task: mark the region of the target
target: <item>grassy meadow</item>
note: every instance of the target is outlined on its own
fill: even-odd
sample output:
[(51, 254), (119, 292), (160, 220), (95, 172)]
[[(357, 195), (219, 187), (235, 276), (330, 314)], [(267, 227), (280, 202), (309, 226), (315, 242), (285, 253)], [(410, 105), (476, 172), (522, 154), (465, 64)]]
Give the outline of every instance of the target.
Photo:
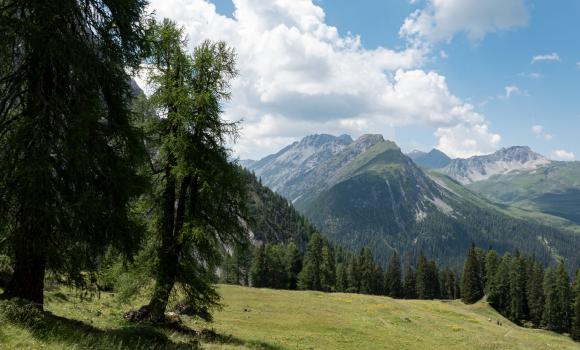
[(144, 300), (137, 300), (130, 306), (118, 303), (113, 294), (105, 293), (91, 301), (81, 301), (74, 291), (62, 289), (46, 293), (46, 314), (33, 313), (22, 316), (12, 310), (13, 304), (4, 301), (0, 302), (0, 349), (220, 349), (490, 349), (580, 349), (580, 344), (572, 342), (569, 337), (541, 330), (526, 329), (514, 325), (499, 315), (484, 302), (468, 306), (458, 301), (425, 301), (395, 300), (387, 297), (369, 296), (353, 294), (270, 290), (221, 285), (219, 290), (223, 297), (224, 308), (215, 314), (215, 321), (210, 324), (184, 316), (180, 325), (161, 328), (130, 324), (122, 319), (123, 312), (142, 304)]

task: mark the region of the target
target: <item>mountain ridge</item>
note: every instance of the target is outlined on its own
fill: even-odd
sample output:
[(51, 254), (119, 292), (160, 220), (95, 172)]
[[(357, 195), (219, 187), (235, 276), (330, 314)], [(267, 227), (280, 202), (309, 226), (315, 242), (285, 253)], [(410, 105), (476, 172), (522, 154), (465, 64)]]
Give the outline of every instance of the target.
[[(580, 247), (580, 237), (574, 237), (565, 232), (522, 220), (490, 202), (472, 199), (473, 194), (456, 181), (450, 184), (444, 174), (427, 174), (404, 154), (394, 142), (385, 140), (379, 135), (365, 135), (326, 158), (318, 158), (318, 163), (284, 182), (276, 191), (288, 199), (323, 233), (336, 241), (353, 249), (370, 246), (377, 257), (384, 262), (394, 251), (418, 254), (421, 250), (450, 264), (458, 264), (462, 261), (464, 252), (472, 241), (482, 246), (493, 246), (502, 251), (513, 251), (518, 249), (540, 257), (546, 262), (555, 260), (559, 256), (564, 256), (573, 260), (573, 266), (580, 266), (580, 257), (576, 257), (570, 247)], [(268, 186), (279, 178), (271, 174), (264, 176), (257, 170), (256, 174)], [(287, 169), (277, 169), (287, 174)]]

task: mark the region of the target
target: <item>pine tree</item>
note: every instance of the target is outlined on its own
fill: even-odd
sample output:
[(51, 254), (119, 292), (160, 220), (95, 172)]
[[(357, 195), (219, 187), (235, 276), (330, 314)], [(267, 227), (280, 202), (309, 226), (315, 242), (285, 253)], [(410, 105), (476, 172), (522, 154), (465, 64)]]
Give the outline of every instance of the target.
[(359, 263), (358, 263), (360, 275), (360, 288), (359, 292), (363, 294), (373, 294), (375, 289), (373, 287), (376, 282), (375, 268), (375, 264), (374, 259), (371, 252), (369, 248), (366, 247), (361, 250), (359, 257)]
[(430, 292), (429, 299), (438, 299), (442, 297), (440, 293), (441, 289), (440, 282), (440, 275), (438, 267), (434, 260), (429, 263), (429, 279), (428, 277), (429, 284), (429, 288)]
[(343, 263), (338, 263), (336, 269), (336, 285), (335, 290), (338, 292), (343, 292), (347, 291), (348, 287), (348, 281), (347, 272), (345, 267)]
[(480, 300), (483, 296), (483, 289), (479, 265), (475, 246), (473, 243), (469, 250), (464, 267), (461, 292), (462, 296), (462, 300), (466, 303), (471, 304)]
[(565, 332), (569, 330), (571, 318), (570, 315), (570, 291), (569, 278), (562, 261), (557, 268), (552, 267), (547, 269), (544, 278), (544, 286), (545, 304), (542, 323), (546, 329), (561, 333)]
[(286, 268), (288, 275), (288, 288), (292, 290), (297, 289), (298, 285), (298, 276), (302, 268), (302, 258), (299, 250), (296, 244), (292, 242), (287, 245), (286, 252)]
[(148, 307), (153, 322), (163, 321), (168, 300), (177, 280), (187, 297), (187, 302), (198, 308), (210, 308), (218, 305), (219, 296), (214, 288), (214, 272), (221, 260), (221, 248), (223, 244), (232, 245), (247, 240), (247, 231), (240, 219), (246, 217), (246, 191), (245, 180), (238, 168), (229, 161), (230, 152), (226, 145), (227, 140), (238, 135), (238, 124), (222, 120), (222, 104), (230, 98), (229, 83), (236, 75), (234, 52), (223, 43), (204, 42), (190, 55), (185, 52), (186, 44), (182, 30), (169, 20), (160, 23), (152, 23), (150, 32), (151, 52), (146, 62), (150, 68), (148, 79), (154, 91), (150, 99), (151, 108), (158, 113), (156, 123), (152, 123), (150, 132), (159, 142), (157, 151), (152, 156), (152, 163), (159, 173), (155, 181), (158, 186), (153, 203), (159, 216), (156, 231), (159, 242), (155, 267), (155, 285)]
[(499, 263), (499, 258), (497, 253), (494, 249), (489, 249), (486, 255), (485, 260), (486, 271), (485, 276), (485, 285), (484, 290), (485, 294), (489, 294), (490, 290), (494, 288), (493, 285), (494, 277), (496, 273)]
[(439, 275), (437, 267), (434, 261), (428, 261), (425, 256), (421, 253), (417, 264), (416, 281), (416, 294), (419, 299), (434, 299), (439, 297), (440, 288), (439, 283)]
[(251, 283), (253, 287), (261, 288), (266, 287), (267, 281), (267, 265), (266, 249), (265, 245), (259, 245), (255, 250), (254, 255), (252, 260), (251, 271)]
[(386, 271), (385, 280), (385, 289), (388, 296), (395, 298), (401, 298), (403, 295), (403, 289), (401, 279), (401, 269), (399, 257), (395, 251), (390, 260)]
[(45, 271), (49, 269), (66, 276), (65, 281), (82, 282), (81, 271), (93, 270), (111, 243), (128, 255), (134, 253), (139, 244), (140, 230), (130, 219), (129, 201), (141, 194), (143, 182), (133, 170), (140, 164), (141, 142), (131, 123), (130, 105), (132, 98), (128, 73), (139, 66), (144, 40), (145, 1), (138, 0), (82, 1), (2, 1), (0, 15), (0, 155), (0, 221), (11, 224), (4, 226), (2, 242), (13, 258), (14, 272), (3, 296), (26, 299), (42, 309)]
[(570, 333), (571, 338), (576, 341), (580, 343), (580, 270), (577, 270), (575, 276), (573, 287), (573, 295), (574, 301), (572, 305), (572, 323)]
[(321, 264), (323, 244), (322, 237), (317, 233), (313, 233), (308, 244), (306, 253), (304, 259), (303, 268), (298, 277), (298, 288), (304, 290), (322, 290), (321, 281)]
[(519, 252), (516, 252), (516, 254), (512, 261), (510, 272), (510, 305), (509, 318), (516, 323), (520, 323), (528, 317), (527, 310), (528, 310), (526, 294), (526, 286), (527, 280), (526, 278), (527, 272), (525, 259), (521, 256)]
[(531, 260), (528, 269), (528, 276), (526, 290), (527, 295), (530, 319), (534, 325), (539, 327), (541, 323), (544, 305), (544, 294), (543, 287), (544, 273), (542, 268), (535, 260)]
[(508, 312), (510, 304), (510, 280), (511, 256), (507, 252), (501, 259), (496, 272), (493, 278), (493, 283), (490, 287), (488, 298), (488, 302), (499, 312), (504, 315)]
[(417, 299), (417, 287), (416, 274), (411, 264), (409, 256), (405, 263), (405, 271), (403, 287), (403, 291), (405, 299)]
[(359, 263), (357, 256), (351, 255), (348, 262), (347, 269), (347, 281), (348, 286), (346, 291), (352, 293), (359, 293), (361, 284), (361, 277)]
[(321, 277), (321, 287), (323, 291), (333, 291), (335, 286), (336, 280), (336, 276), (335, 259), (332, 251), (327, 245), (323, 245), (325, 246), (322, 248), (320, 273)]

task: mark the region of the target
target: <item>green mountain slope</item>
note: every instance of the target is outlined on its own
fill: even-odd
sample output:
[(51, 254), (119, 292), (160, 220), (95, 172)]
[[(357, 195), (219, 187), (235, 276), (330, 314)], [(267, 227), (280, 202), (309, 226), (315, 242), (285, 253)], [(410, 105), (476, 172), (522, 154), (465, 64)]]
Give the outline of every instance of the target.
[(428, 175), (420, 169), (391, 142), (383, 141), (356, 157), (339, 170), (336, 183), (295, 203), (298, 209), (306, 215), (320, 230), (332, 239), (355, 250), (368, 245), (380, 260), (385, 261), (394, 251), (418, 253), (422, 251), (442, 262), (454, 266), (459, 266), (463, 260), (465, 251), (472, 241), (481, 246), (492, 246), (500, 251), (514, 251), (518, 249), (535, 256), (547, 263), (552, 262), (561, 257), (565, 257), (572, 268), (580, 266), (580, 258), (576, 252), (580, 245), (580, 237), (570, 232), (524, 220), (511, 212), (475, 195), (456, 182), (441, 175)]
[(468, 186), (473, 191), (488, 199), (499, 203), (511, 205), (529, 213), (538, 212), (560, 219), (563, 226), (578, 229), (574, 226), (580, 225), (580, 211), (578, 207), (580, 203), (580, 162), (552, 162), (533, 171), (523, 171), (494, 176), (486, 180), (473, 183)]

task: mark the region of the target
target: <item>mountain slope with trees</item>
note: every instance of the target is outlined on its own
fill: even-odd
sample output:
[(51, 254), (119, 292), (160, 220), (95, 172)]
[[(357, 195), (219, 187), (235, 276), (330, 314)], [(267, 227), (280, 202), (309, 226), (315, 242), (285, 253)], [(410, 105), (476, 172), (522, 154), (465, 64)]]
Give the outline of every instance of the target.
[[(492, 246), (502, 252), (520, 250), (529, 254), (533, 254), (545, 263), (554, 262), (560, 257), (568, 258), (571, 269), (580, 266), (580, 259), (574, 251), (580, 246), (580, 237), (570, 232), (529, 222), (510, 215), (508, 211), (478, 197), (454, 181), (435, 174), (427, 174), (413, 163), (393, 142), (383, 140), (379, 135), (365, 135), (360, 139), (373, 141), (358, 152), (346, 153), (350, 146), (357, 144), (358, 140), (331, 158), (319, 164), (302, 177), (289, 182), (287, 188), (307, 188), (308, 192), (289, 191), (296, 207), (325, 235), (340, 244), (356, 251), (369, 246), (378, 260), (385, 263), (394, 252), (402, 254), (409, 252), (416, 258), (422, 250), (428, 256), (436, 258), (441, 264), (458, 267), (462, 264), (464, 252), (473, 241), (479, 246)], [(268, 186), (267, 177), (261, 180)]]

